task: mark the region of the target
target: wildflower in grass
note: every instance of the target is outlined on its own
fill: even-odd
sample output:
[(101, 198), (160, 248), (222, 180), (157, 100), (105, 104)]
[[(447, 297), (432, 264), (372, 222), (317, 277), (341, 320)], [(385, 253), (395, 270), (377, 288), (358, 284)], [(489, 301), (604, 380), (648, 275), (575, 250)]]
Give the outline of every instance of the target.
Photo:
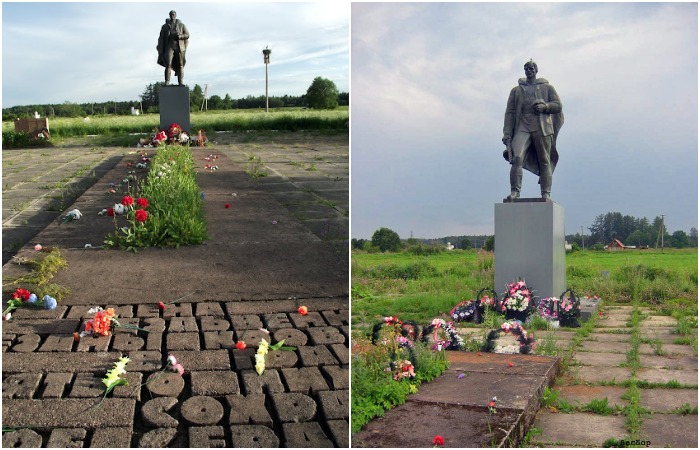
[(149, 215), (147, 211), (146, 211), (142, 209), (135, 211), (134, 219), (138, 222), (143, 223), (147, 220)]
[(149, 206), (149, 203), (147, 199), (142, 197), (138, 199), (137, 198), (136, 204), (137, 206), (142, 208), (145, 209)]
[(304, 306), (300, 306), (298, 309), (298, 313), (302, 315), (307, 315), (308, 313), (308, 307)]
[(441, 446), (445, 444), (444, 438), (442, 436), (438, 435), (436, 435), (433, 440), (433, 444), (435, 448), (436, 447)]

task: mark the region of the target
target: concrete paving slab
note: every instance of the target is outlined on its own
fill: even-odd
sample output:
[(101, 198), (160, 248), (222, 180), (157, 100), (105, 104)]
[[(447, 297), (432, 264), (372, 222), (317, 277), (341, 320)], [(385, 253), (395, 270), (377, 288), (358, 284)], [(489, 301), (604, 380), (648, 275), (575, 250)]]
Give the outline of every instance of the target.
[[(500, 429), (495, 438), (496, 445), (501, 445), (505, 442), (515, 443), (520, 439), (534, 418), (545, 387), (552, 383), (557, 369), (557, 359), (531, 355), (509, 355), (489, 353), (447, 352), (451, 365), (450, 369), (432, 382), (421, 387), (418, 393), (409, 396), (407, 403), (387, 412), (384, 417), (375, 419), (353, 437), (353, 446), (380, 447), (423, 447), (430, 444), (422, 441), (428, 436), (442, 435), (445, 439), (445, 446), (463, 447), (486, 446), (491, 445), (488, 430), (488, 403), (494, 396), (498, 398), (499, 425), (492, 424), (492, 430)], [(460, 427), (450, 426), (449, 423), (459, 423)]]
[[(695, 352), (692, 347), (689, 345), (669, 344), (665, 343), (661, 345), (661, 351), (666, 355), (673, 355), (696, 356)], [(656, 354), (657, 350), (656, 345), (642, 343), (639, 348), (640, 354)]]
[(620, 328), (628, 326), (628, 320), (626, 319), (619, 320), (609, 319), (602, 319), (597, 322), (596, 326), (599, 328)]
[(641, 326), (644, 327), (670, 327), (668, 326), (674, 327), (677, 325), (677, 321), (674, 317), (668, 316), (649, 316), (643, 320)]
[(617, 406), (624, 407), (629, 403), (621, 398), (626, 393), (627, 389), (623, 387), (613, 386), (598, 386), (576, 385), (567, 385), (555, 388), (560, 392), (559, 398), (567, 400), (570, 403), (579, 406), (583, 406), (589, 404), (592, 400), (608, 399), (608, 406), (613, 407)]
[(698, 406), (698, 389), (677, 389), (655, 388), (653, 389), (641, 389), (640, 406), (647, 408), (652, 412), (657, 413), (671, 413), (684, 405), (688, 405), (692, 408)]
[(588, 341), (583, 341), (580, 347), (576, 350), (582, 351), (599, 352), (616, 353), (620, 353), (624, 354), (631, 349), (631, 344), (624, 342), (610, 342)]
[(684, 385), (694, 386), (698, 386), (698, 373), (697, 369), (693, 370), (683, 370), (663, 369), (643, 368), (638, 370), (636, 375), (639, 380), (655, 383), (667, 383), (673, 381), (675, 381)]
[(630, 370), (628, 368), (616, 367), (594, 366), (580, 366), (571, 368), (572, 375), (576, 378), (584, 382), (596, 384), (613, 382), (620, 383), (628, 380), (631, 374)]
[(591, 366), (614, 367), (618, 367), (622, 364), (626, 363), (627, 359), (625, 354), (613, 353), (591, 352), (576, 352), (573, 359), (582, 365)]
[(586, 339), (587, 341), (606, 342), (629, 342), (631, 338), (631, 334), (621, 334), (603, 333), (599, 333), (593, 332), (595, 333), (590, 333)]
[(542, 434), (535, 437), (532, 443), (567, 447), (580, 446), (601, 447), (604, 442), (611, 438), (621, 439), (628, 435), (625, 425), (625, 418), (620, 416), (604, 416), (586, 413), (565, 414), (542, 411), (538, 416), (534, 426), (542, 430)]
[(674, 415), (654, 414), (650, 418), (646, 418), (642, 424), (641, 431), (643, 439), (648, 440), (651, 447), (698, 448), (698, 419), (697, 415)]
[(682, 356), (676, 355), (661, 356), (657, 355), (639, 354), (639, 360), (642, 367), (649, 368), (682, 369), (693, 368), (697, 369), (698, 365), (698, 361), (697, 357)]
[[(352, 436), (352, 447), (424, 448), (433, 446), (432, 439), (437, 435), (444, 437), (444, 448), (471, 448), (492, 446), (489, 430), (489, 415), (487, 409), (477, 409), (454, 405), (417, 402), (410, 401), (387, 412), (384, 417), (377, 418), (365, 426), (362, 430)], [(520, 412), (501, 409), (498, 414), (490, 418), (495, 446), (501, 446), (506, 437), (506, 433), (518, 419)]]

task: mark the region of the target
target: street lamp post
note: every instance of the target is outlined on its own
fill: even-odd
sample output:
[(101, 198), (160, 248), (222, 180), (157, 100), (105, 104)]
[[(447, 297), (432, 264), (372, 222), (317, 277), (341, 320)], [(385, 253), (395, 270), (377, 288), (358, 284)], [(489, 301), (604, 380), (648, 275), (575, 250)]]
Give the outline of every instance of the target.
[(269, 106), (268, 85), (268, 67), (270, 60), (270, 58), (271, 50), (266, 47), (262, 52), (264, 56), (264, 62), (266, 70), (266, 112), (269, 112)]

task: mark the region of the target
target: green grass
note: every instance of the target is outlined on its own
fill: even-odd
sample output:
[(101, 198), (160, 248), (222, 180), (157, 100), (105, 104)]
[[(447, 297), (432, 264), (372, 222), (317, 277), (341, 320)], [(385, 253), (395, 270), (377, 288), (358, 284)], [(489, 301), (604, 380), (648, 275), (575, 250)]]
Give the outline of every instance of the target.
[(152, 161), (145, 182), (140, 184), (140, 189), (133, 197), (142, 197), (148, 200), (148, 219), (143, 223), (135, 223), (133, 208), (127, 215), (127, 220), (130, 224), (125, 232), (121, 229), (115, 216), (115, 233), (109, 235), (104, 242), (107, 247), (116, 247), (131, 250), (147, 247), (159, 247), (201, 244), (207, 237), (206, 226), (201, 191), (196, 182), (193, 158), (188, 146), (161, 146)]
[[(370, 253), (353, 251), (352, 257), (353, 317), (397, 315), (415, 320), (429, 320), (448, 311), (463, 299), (473, 299), (481, 288), (493, 286), (493, 256), (482, 252), (456, 250), (426, 255), (418, 255), (407, 251), (399, 253)], [(698, 249), (667, 249), (663, 252), (654, 250), (617, 252), (582, 251), (567, 255), (567, 287), (573, 288), (578, 296), (597, 295), (605, 300), (607, 304), (630, 304), (634, 295), (643, 304), (660, 307), (670, 302), (683, 302), (686, 310), (697, 309), (698, 286), (697, 281)]]
[[(268, 114), (261, 110), (236, 110), (197, 112), (191, 113), (191, 131), (193, 135), (200, 129), (208, 131), (236, 131), (259, 130), (294, 131), (303, 130), (345, 130), (349, 115), (348, 107), (340, 107), (334, 110), (304, 110), (300, 108), (284, 108), (272, 109)], [(115, 116), (111, 115), (101, 116), (91, 116), (89, 121), (84, 121), (82, 117), (74, 118), (50, 118), (51, 141), (63, 138), (92, 135), (123, 135), (129, 133), (149, 133), (160, 125), (159, 114), (144, 114), (137, 116)], [(7, 141), (15, 146), (24, 142), (14, 136), (14, 125), (12, 121), (3, 121), (3, 147)]]

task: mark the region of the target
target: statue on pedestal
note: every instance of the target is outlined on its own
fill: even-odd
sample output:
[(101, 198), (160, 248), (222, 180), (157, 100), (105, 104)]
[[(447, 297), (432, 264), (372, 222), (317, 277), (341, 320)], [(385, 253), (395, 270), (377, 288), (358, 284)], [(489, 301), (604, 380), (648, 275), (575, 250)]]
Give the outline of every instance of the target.
[(542, 199), (550, 199), (553, 172), (558, 160), (558, 154), (556, 144), (558, 133), (564, 121), (561, 102), (555, 89), (543, 78), (536, 78), (538, 68), (536, 63), (531, 60), (524, 65), (525, 77), (518, 80), (518, 85), (511, 90), (506, 108), (502, 141), (507, 147), (503, 154), (504, 158), (511, 163), (510, 180), (511, 193), (506, 200), (512, 201), (520, 197), (523, 168), (539, 176), (539, 181)]
[(174, 10), (169, 13), (170, 18), (166, 20), (160, 31), (157, 48), (158, 54), (158, 64), (165, 67), (165, 84), (170, 85), (171, 70), (173, 70), (178, 78), (178, 85), (184, 85), (184, 68), (186, 61), (185, 56), (189, 37), (189, 33), (186, 27), (181, 21), (176, 18), (176, 13)]

